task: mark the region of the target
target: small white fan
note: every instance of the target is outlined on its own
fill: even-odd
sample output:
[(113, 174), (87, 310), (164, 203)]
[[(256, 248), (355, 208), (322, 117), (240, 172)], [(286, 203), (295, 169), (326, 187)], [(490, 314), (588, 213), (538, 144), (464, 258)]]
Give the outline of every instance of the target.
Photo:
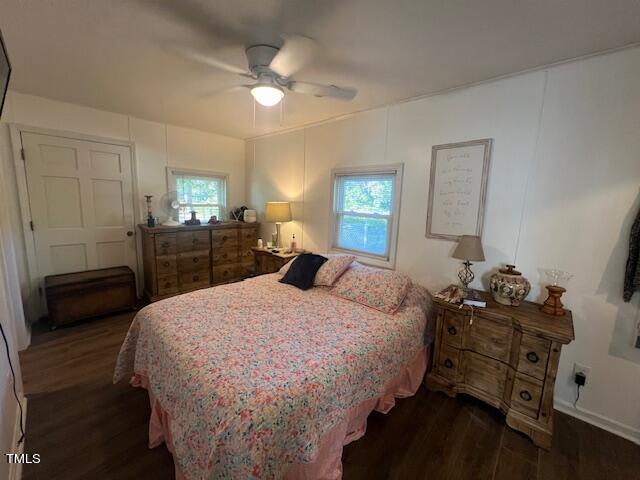
[(166, 221), (161, 224), (164, 226), (178, 226), (181, 224), (175, 219), (178, 218), (179, 207), (179, 203), (177, 199), (177, 191), (171, 191), (166, 193), (161, 197), (160, 204), (161, 208), (168, 217)]

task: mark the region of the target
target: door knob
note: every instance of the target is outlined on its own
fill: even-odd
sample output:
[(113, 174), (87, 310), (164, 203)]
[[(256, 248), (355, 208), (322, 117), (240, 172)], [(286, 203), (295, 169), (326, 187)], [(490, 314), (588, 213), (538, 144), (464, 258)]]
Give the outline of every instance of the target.
[(133, 231), (128, 231), (127, 230), (126, 235), (129, 237), (133, 236), (134, 232), (133, 234)]

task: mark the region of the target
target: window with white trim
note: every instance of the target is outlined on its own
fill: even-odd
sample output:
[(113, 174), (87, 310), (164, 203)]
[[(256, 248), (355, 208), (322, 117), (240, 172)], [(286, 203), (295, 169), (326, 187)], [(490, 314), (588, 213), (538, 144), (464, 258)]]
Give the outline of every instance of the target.
[(191, 217), (191, 211), (196, 211), (198, 219), (205, 223), (214, 215), (221, 220), (226, 213), (227, 193), (227, 175), (190, 170), (168, 169), (169, 188), (176, 191), (179, 207), (177, 220), (182, 223)]
[(334, 171), (333, 182), (333, 249), (361, 254), (378, 261), (384, 266), (393, 266), (397, 233), (402, 165), (396, 165), (391, 167), (379, 168), (342, 169)]

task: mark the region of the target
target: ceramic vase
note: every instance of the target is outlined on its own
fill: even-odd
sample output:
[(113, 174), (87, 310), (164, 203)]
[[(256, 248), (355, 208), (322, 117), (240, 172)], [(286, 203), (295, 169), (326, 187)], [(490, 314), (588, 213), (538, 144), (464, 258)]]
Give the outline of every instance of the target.
[(526, 297), (529, 293), (531, 288), (530, 282), (526, 278), (522, 276), (521, 272), (515, 270), (515, 265), (506, 265), (507, 268), (501, 269), (490, 277), (490, 289), (496, 302), (504, 305), (513, 306), (518, 306)]

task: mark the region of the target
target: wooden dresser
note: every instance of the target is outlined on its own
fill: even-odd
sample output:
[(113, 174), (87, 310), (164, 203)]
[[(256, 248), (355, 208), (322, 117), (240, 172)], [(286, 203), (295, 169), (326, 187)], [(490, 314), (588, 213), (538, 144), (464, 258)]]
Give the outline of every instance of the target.
[(142, 234), (144, 281), (144, 292), (148, 300), (154, 301), (174, 295), (219, 284), (240, 280), (252, 274), (254, 270), (254, 263), (252, 246), (256, 245), (259, 227), (257, 223), (224, 222), (216, 225), (185, 226), (171, 227), (164, 226), (152, 227), (140, 224), (139, 228)]
[(549, 316), (541, 312), (539, 304), (524, 302), (518, 307), (503, 306), (494, 301), (489, 293), (478, 292), (487, 302), (487, 308), (460, 307), (434, 298), (437, 309), (436, 336), (432, 371), (427, 375), (427, 384), (429, 388), (442, 391), (451, 396), (461, 393), (472, 395), (494, 406), (506, 414), (506, 421), (509, 426), (528, 435), (536, 445), (546, 449), (550, 449), (553, 427), (553, 408), (554, 386), (562, 345), (570, 343), (574, 338), (571, 311), (562, 317)]

